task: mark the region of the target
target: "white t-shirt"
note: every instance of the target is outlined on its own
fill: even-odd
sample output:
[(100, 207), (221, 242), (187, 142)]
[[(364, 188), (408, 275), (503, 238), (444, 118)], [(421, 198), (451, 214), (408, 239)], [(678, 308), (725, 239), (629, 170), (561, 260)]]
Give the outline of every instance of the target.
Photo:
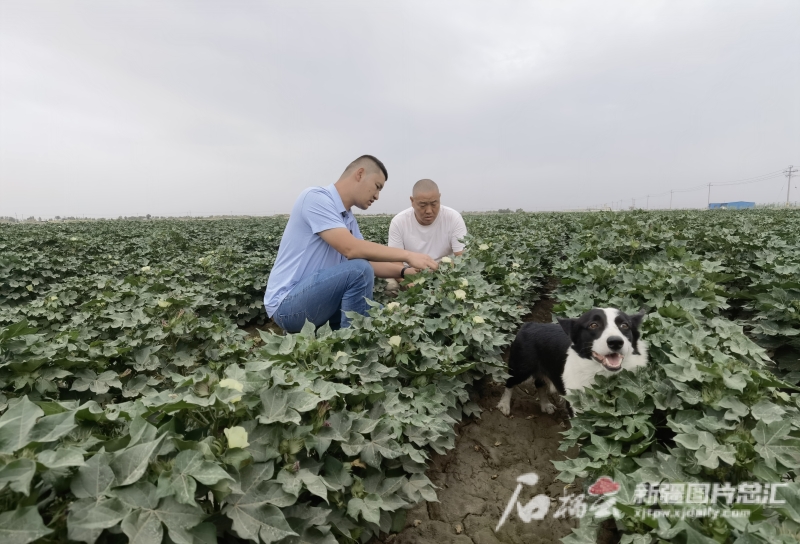
[(460, 240), (468, 233), (462, 216), (455, 210), (446, 206), (441, 206), (439, 213), (432, 225), (422, 226), (416, 219), (413, 208), (409, 208), (397, 214), (392, 220), (390, 225), (388, 246), (425, 254), (436, 260), (463, 250), (465, 246)]

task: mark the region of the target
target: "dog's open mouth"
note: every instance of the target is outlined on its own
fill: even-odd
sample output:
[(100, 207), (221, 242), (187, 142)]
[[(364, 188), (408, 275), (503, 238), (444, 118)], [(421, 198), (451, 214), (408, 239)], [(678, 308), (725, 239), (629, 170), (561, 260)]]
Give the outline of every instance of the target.
[(598, 362), (603, 365), (604, 368), (611, 371), (619, 371), (622, 367), (623, 355), (620, 353), (610, 353), (604, 356), (602, 356), (597, 353), (593, 351), (592, 354), (593, 358)]

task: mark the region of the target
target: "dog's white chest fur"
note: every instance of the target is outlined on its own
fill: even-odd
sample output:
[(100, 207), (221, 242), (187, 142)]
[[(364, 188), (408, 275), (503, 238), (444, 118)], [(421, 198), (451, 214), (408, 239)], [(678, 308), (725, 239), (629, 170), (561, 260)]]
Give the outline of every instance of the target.
[[(562, 379), (566, 391), (577, 390), (582, 389), (593, 384), (595, 380), (595, 376), (599, 374), (610, 376), (616, 373), (605, 369), (602, 365), (592, 359), (586, 359), (581, 357), (571, 346), (568, 351)], [(622, 365), (622, 369), (633, 370), (636, 368), (647, 364), (647, 343), (640, 339), (637, 343), (639, 354), (632, 353), (624, 358)]]

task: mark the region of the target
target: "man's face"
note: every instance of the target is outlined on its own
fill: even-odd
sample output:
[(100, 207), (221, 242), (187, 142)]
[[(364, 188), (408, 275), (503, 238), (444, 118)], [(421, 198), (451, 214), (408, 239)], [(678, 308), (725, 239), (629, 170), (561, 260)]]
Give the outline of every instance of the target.
[(420, 193), (410, 198), (412, 206), (414, 210), (415, 216), (419, 224), (426, 226), (432, 224), (437, 217), (440, 209), (440, 192), (428, 192), (426, 193)]
[(356, 195), (355, 204), (360, 209), (365, 210), (369, 208), (373, 202), (378, 200), (380, 191), (382, 190), (385, 184), (385, 179), (381, 171), (371, 172), (365, 171), (359, 176), (359, 183), (358, 190)]

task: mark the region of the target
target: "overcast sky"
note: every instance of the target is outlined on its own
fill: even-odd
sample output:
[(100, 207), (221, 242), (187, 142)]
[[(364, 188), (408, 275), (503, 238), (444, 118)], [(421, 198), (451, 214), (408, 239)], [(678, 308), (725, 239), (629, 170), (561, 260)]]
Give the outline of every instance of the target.
[[(411, 184), (425, 176), (439, 182), (445, 204), (460, 210), (518, 209), (566, 209), (616, 203), (645, 205), (644, 195), (757, 177), (800, 164), (800, 1), (702, 1), (359, 1), (59, 1), (0, 0), (0, 215), (73, 216), (255, 214), (286, 213), (304, 187), (333, 183), (351, 160), (364, 153), (375, 154), (388, 166), (389, 184), (369, 212), (394, 213), (407, 207)], [(777, 175), (762, 182), (712, 188), (712, 201), (741, 200), (776, 202), (786, 199), (786, 178)], [(674, 207), (705, 207), (708, 189), (674, 194)], [(649, 207), (668, 207), (669, 195), (650, 198)]]

